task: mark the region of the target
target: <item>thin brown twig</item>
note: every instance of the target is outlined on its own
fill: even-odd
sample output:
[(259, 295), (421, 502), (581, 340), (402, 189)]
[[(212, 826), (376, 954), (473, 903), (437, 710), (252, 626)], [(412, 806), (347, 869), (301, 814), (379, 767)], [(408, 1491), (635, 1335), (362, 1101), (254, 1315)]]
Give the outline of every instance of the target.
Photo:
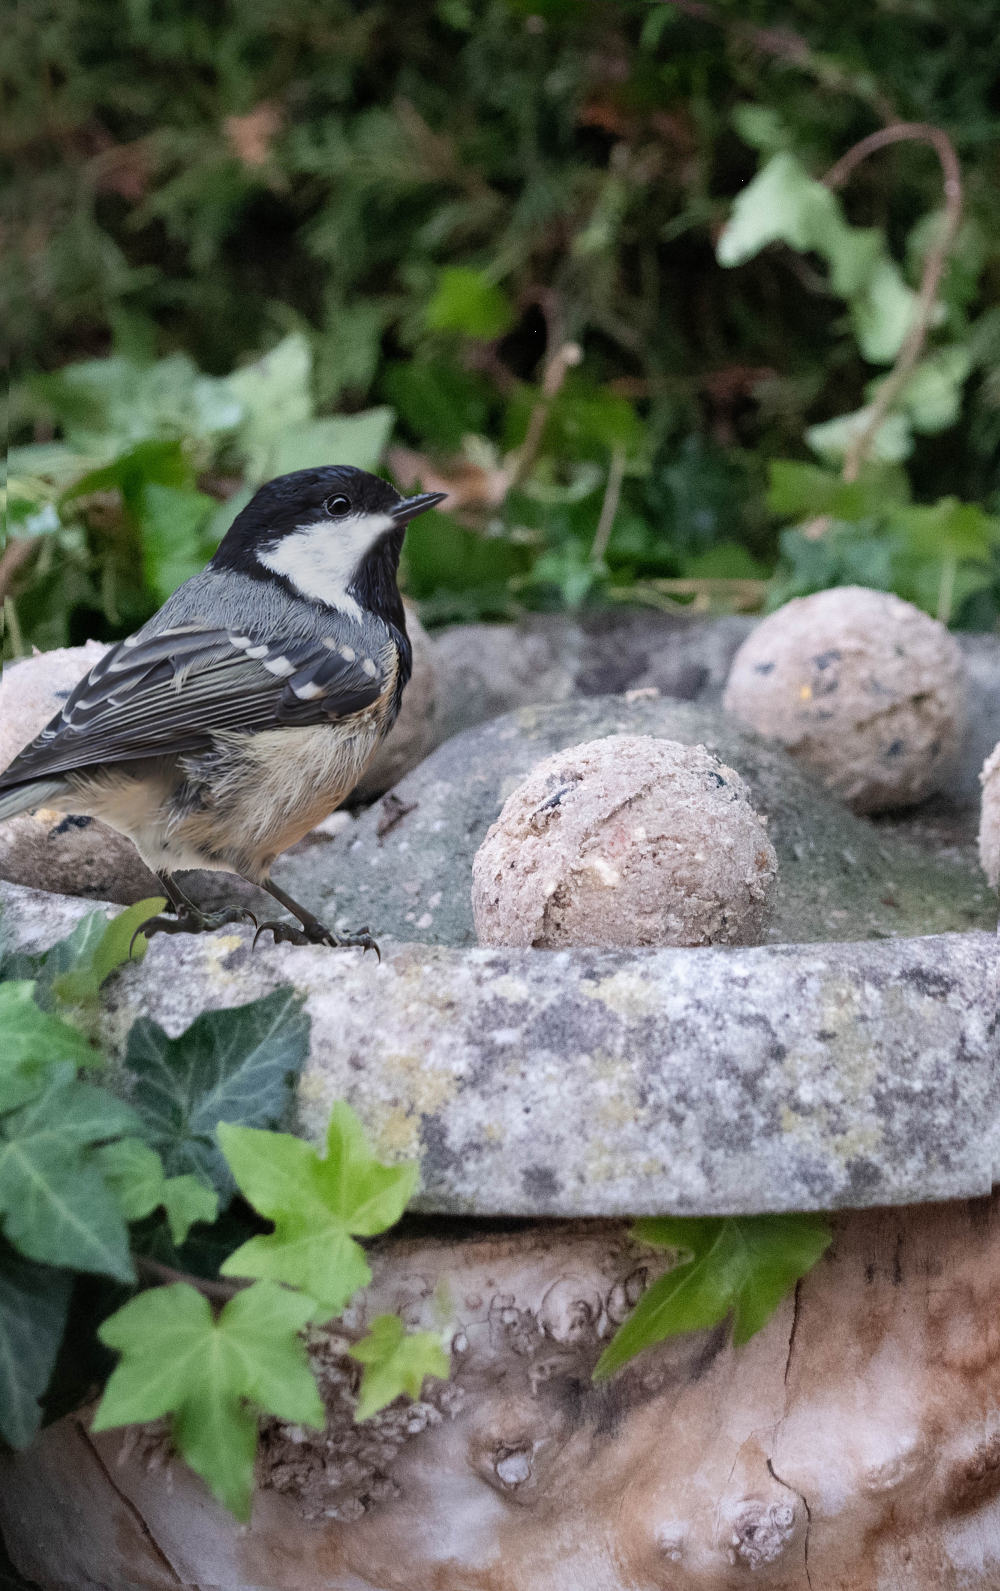
[(602, 563), (610, 538), (618, 508), (626, 463), (626, 449), (620, 444), (616, 444), (613, 449), (601, 511), (591, 550), (591, 561), (596, 564)]
[(215, 1281), (180, 1271), (144, 1255), (133, 1255), (136, 1271), (151, 1280), (162, 1284), (185, 1283), (194, 1288), (213, 1303), (226, 1303), (251, 1284), (247, 1281)]
[(512, 459), (507, 491), (527, 478), (536, 460), (551, 407), (564, 382), (569, 369), (582, 361), (582, 351), (576, 342), (564, 342), (547, 363), (543, 380), (542, 394), (532, 410), (524, 441)]
[(937, 152), (944, 178), (945, 216), (938, 240), (927, 250), (913, 323), (902, 345), (892, 370), (880, 387), (865, 428), (856, 435), (847, 451), (842, 472), (845, 482), (854, 481), (892, 404), (904, 387), (922, 352), (940, 281), (961, 220), (963, 199), (960, 163), (950, 138), (941, 128), (921, 123), (900, 123), (885, 128), (862, 140), (846, 153), (822, 179), (831, 190), (842, 186), (859, 164), (871, 154), (896, 142), (914, 140), (929, 143)]
[(8, 538), (7, 544), (0, 558), (0, 600), (7, 596), (21, 567), (38, 549), (41, 540), (33, 537), (17, 536)]

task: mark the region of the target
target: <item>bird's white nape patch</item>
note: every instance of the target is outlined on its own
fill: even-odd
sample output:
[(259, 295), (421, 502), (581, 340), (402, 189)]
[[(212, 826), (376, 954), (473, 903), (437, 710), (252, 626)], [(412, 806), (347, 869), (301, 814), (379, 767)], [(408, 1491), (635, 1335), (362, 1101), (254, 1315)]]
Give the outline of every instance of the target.
[(377, 540), (393, 526), (394, 520), (386, 513), (323, 520), (300, 526), (269, 547), (262, 547), (257, 554), (259, 562), (273, 572), (285, 576), (302, 596), (340, 610), (358, 619), (362, 617), (360, 606), (347, 592), (360, 562)]

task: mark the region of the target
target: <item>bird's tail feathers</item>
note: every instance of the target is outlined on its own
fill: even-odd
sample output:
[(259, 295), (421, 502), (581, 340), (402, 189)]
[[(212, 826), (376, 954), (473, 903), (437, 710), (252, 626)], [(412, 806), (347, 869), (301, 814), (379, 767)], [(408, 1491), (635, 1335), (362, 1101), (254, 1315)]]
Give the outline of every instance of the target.
[(44, 806), (55, 797), (65, 794), (67, 786), (64, 780), (34, 780), (14, 787), (6, 791), (0, 791), (0, 822), (17, 815)]

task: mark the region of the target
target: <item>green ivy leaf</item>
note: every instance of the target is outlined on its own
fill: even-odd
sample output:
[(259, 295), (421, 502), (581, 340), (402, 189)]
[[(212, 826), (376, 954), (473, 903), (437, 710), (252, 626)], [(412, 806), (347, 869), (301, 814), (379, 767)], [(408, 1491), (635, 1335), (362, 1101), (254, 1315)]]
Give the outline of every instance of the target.
[(312, 1147), (292, 1135), (264, 1133), (247, 1127), (219, 1124), (218, 1137), (240, 1191), (258, 1211), (276, 1224), (274, 1234), (251, 1238), (222, 1264), (224, 1275), (267, 1277), (301, 1288), (315, 1299), (325, 1319), (341, 1311), (355, 1291), (372, 1279), (364, 1252), (351, 1236), (370, 1236), (383, 1231), (399, 1220), (418, 1183), (418, 1167), (414, 1164), (386, 1167), (374, 1159), (357, 1116), (340, 1101), (333, 1108), (328, 1129), (326, 1158), (321, 1158)]
[[(806, 442), (817, 454), (832, 463), (841, 463), (858, 434), (866, 429), (872, 414), (871, 406), (807, 428), (805, 435)], [(899, 413), (889, 413), (880, 424), (871, 442), (870, 455), (877, 462), (887, 464), (901, 463), (914, 451), (910, 424), (906, 416)]]
[(404, 1394), (415, 1400), (419, 1399), (425, 1377), (449, 1378), (450, 1358), (443, 1350), (439, 1336), (430, 1332), (406, 1333), (398, 1315), (384, 1314), (374, 1318), (368, 1335), (349, 1350), (349, 1354), (365, 1366), (361, 1382), (359, 1400), (353, 1417), (357, 1423), (368, 1418)]
[(857, 585), (876, 590), (888, 591), (894, 588), (894, 541), (886, 535), (872, 533), (870, 527), (848, 523), (835, 523), (820, 539), (813, 539), (794, 529), (786, 531), (779, 537), (783, 563), (772, 583), (768, 598), (768, 610), (772, 611), (793, 597), (802, 596), (840, 585)]
[(191, 1172), (226, 1196), (233, 1192), (232, 1177), (214, 1138), (219, 1121), (274, 1126), (282, 1121), (289, 1107), (291, 1084), (307, 1059), (310, 1023), (299, 995), (287, 986), (242, 1007), (204, 1013), (175, 1040), (149, 1019), (138, 1019), (129, 1033), (124, 1064), (136, 1079), (131, 1099), (143, 1122), (143, 1137), (160, 1151), (166, 1172), (172, 1176)]
[(945, 497), (933, 505), (913, 505), (897, 510), (892, 518), (891, 525), (904, 535), (908, 552), (920, 558), (939, 561), (944, 558), (953, 558), (961, 560), (988, 561), (992, 548), (1000, 543), (1000, 522), (988, 515), (976, 504), (964, 504), (954, 497)]
[(466, 435), (478, 435), (487, 428), (493, 394), (482, 377), (441, 360), (413, 359), (390, 363), (381, 377), (381, 388), (396, 408), (407, 427), (432, 447), (450, 451), (458, 449)]
[(227, 392), (225, 382), (202, 375), (189, 356), (179, 352), (149, 365), (123, 355), (77, 362), (36, 380), (36, 385), (62, 424), (66, 435), (87, 450), (154, 437), (193, 438), (210, 437), (232, 429), (240, 418), (240, 407)]
[(731, 267), (744, 263), (769, 244), (780, 241), (801, 252), (818, 248), (819, 240), (824, 239), (842, 222), (838, 202), (833, 193), (809, 176), (793, 155), (783, 150), (772, 157), (735, 199), (731, 215), (718, 240), (716, 252), (720, 265)]
[[(101, 986), (118, 967), (129, 962), (133, 936), (140, 924), (163, 909), (166, 903), (164, 897), (152, 897), (134, 904), (108, 922), (104, 913), (96, 912), (83, 919), (72, 936), (53, 947), (45, 959), (43, 976), (49, 979), (53, 996), (68, 1005), (92, 1005), (97, 1003)], [(138, 935), (131, 953), (131, 960), (140, 961), (149, 947), (145, 936)]]
[(164, 1174), (162, 1160), (155, 1150), (135, 1138), (125, 1138), (97, 1150), (97, 1161), (102, 1172), (118, 1197), (125, 1219), (130, 1222), (142, 1219), (160, 1206), (166, 1213), (173, 1243), (179, 1245), (184, 1242), (191, 1226), (194, 1222), (213, 1223), (218, 1215), (218, 1195), (191, 1174), (168, 1178)]
[(228, 378), (225, 385), (228, 394), (239, 405), (242, 415), (237, 441), (247, 459), (247, 472), (250, 479), (258, 484), (274, 474), (273, 462), (275, 438), (283, 433), (308, 424), (313, 418), (311, 383), (312, 356), (308, 340), (298, 332), (286, 337), (263, 358), (239, 370)]
[[(972, 367), (971, 349), (961, 345), (952, 345), (935, 350), (918, 364), (896, 400), (896, 406), (906, 413), (914, 430), (922, 434), (934, 434), (955, 424), (960, 415), (963, 385)], [(875, 381), (867, 388), (867, 396), (873, 401), (882, 382)]]
[(133, 1299), (102, 1324), (97, 1335), (123, 1357), (110, 1378), (92, 1426), (97, 1431), (172, 1415), (172, 1437), (185, 1460), (206, 1482), (213, 1494), (243, 1522), (250, 1516), (258, 1410), (322, 1430), (326, 1414), (298, 1334), (309, 1318), (312, 1301), (268, 1282), (258, 1282), (229, 1301), (214, 1321), (208, 1301), (186, 1282), (153, 1289)]
[(0, 1031), (4, 1035), (0, 1053), (0, 1115), (24, 1105), (46, 1085), (55, 1066), (77, 1067), (100, 1065), (102, 1058), (76, 1029), (49, 1013), (40, 1010), (34, 999), (35, 983), (31, 980), (0, 983)]
[(873, 364), (890, 364), (895, 359), (913, 323), (917, 307), (917, 294), (907, 285), (898, 264), (888, 258), (883, 258), (879, 262), (863, 292), (852, 301), (851, 316), (856, 336), (864, 358)]
[(48, 1386), (65, 1327), (73, 1281), (72, 1273), (28, 1261), (0, 1238), (0, 1434), (13, 1448), (22, 1448), (33, 1438), (40, 1424), (41, 1410), (38, 1401)]
[(140, 515), (143, 571), (146, 584), (159, 602), (165, 601), (180, 585), (203, 569), (211, 550), (206, 547), (204, 536), (206, 525), (218, 507), (216, 500), (203, 492), (154, 483), (147, 484), (142, 496)]
[(121, 454), (108, 465), (88, 473), (78, 480), (63, 494), (62, 503), (67, 503), (80, 496), (118, 488), (130, 513), (139, 518), (143, 507), (143, 495), (150, 483), (183, 489), (193, 485), (193, 467), (180, 440), (145, 440)]
[(512, 307), (504, 294), (483, 272), (464, 266), (442, 267), (436, 291), (425, 309), (425, 325), (430, 331), (453, 332), (487, 341), (494, 339), (510, 329), (515, 317)]
[(391, 434), (395, 418), (394, 411), (387, 407), (378, 407), (350, 416), (339, 416), (315, 420), (305, 425), (288, 429), (276, 436), (271, 467), (276, 475), (304, 468), (314, 468), (329, 464), (349, 465), (372, 472), (376, 470)]
[(103, 1089), (78, 1082), (72, 1074), (57, 1075), (42, 1094), (5, 1118), (0, 1126), (0, 1208), (5, 1236), (27, 1257), (47, 1263), (106, 1274), (128, 1282), (134, 1279), (125, 1224), (117, 1201), (107, 1185), (93, 1153), (93, 1145), (133, 1132), (139, 1124), (134, 1111)]
[(801, 518), (830, 515), (835, 520), (852, 521), (881, 518), (897, 506), (908, 501), (909, 483), (904, 471), (897, 466), (878, 464), (867, 464), (855, 482), (845, 483), (839, 475), (815, 465), (779, 460), (769, 464), (768, 506), (776, 514)]
[(734, 1342), (740, 1346), (764, 1326), (790, 1289), (819, 1259), (832, 1239), (826, 1220), (816, 1215), (793, 1214), (714, 1218), (658, 1218), (639, 1221), (634, 1229), (636, 1238), (655, 1246), (679, 1250), (685, 1258), (653, 1283), (602, 1354), (594, 1371), (594, 1379), (604, 1379), (646, 1348), (678, 1333), (714, 1326), (732, 1312)]

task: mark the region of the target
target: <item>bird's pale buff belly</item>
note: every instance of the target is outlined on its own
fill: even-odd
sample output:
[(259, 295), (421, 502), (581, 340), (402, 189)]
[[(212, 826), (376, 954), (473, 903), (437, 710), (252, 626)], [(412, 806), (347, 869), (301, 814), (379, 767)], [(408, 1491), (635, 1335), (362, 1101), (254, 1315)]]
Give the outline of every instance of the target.
[(162, 758), (135, 768), (124, 765), (102, 771), (99, 778), (77, 775), (68, 811), (90, 813), (129, 837), (152, 870), (169, 872), (197, 869), (232, 871), (256, 880), (265, 877), (275, 857), (298, 841), (337, 807), (358, 781), (374, 755), (384, 732), (385, 721), (381, 703), (350, 720), (328, 725), (278, 729), (247, 736), (216, 736), (217, 755), (201, 772), (198, 758)]

